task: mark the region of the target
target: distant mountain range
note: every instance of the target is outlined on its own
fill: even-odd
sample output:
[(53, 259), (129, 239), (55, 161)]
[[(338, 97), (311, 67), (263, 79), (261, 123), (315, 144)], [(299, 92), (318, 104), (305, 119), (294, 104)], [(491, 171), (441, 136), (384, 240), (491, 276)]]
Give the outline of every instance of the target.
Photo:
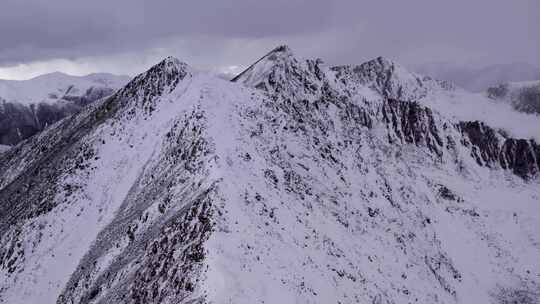
[(35, 134), (64, 117), (78, 112), (81, 108), (94, 101), (110, 95), (128, 82), (130, 78), (126, 76), (117, 76), (110, 74), (93, 74), (85, 76), (72, 76), (57, 72), (47, 74), (28, 80), (21, 81), (9, 80), (0, 80), (0, 144), (7, 145), (13, 145)]
[(447, 63), (431, 63), (413, 67), (413, 70), (422, 74), (431, 76), (435, 78), (450, 81), (461, 87), (474, 92), (478, 92), (483, 91), (490, 87), (509, 82), (518, 82), (536, 80), (540, 80), (540, 68), (524, 63), (501, 64), (488, 66), (480, 68), (475, 68), (467, 66), (463, 66)]

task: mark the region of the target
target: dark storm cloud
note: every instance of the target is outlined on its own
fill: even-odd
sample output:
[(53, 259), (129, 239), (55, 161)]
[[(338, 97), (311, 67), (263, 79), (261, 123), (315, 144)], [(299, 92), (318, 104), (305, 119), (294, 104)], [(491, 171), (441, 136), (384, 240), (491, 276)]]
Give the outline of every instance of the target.
[(309, 0), (303, 1), (294, 0), (262, 1), (245, 0), (223, 1), (184, 1), (162, 0), (154, 1), (132, 0), (102, 0), (84, 1), (62, 0), (45, 1), (41, 0), (2, 0), (0, 4), (0, 36), (2, 40), (0, 47), (0, 64), (8, 64), (59, 57), (73, 57), (105, 54), (137, 47), (141, 49), (158, 46), (161, 40), (166, 38), (205, 35), (221, 38), (258, 38), (289, 34), (301, 34), (318, 31), (327, 26), (328, 14), (332, 9), (330, 2)]
[(166, 53), (178, 56), (194, 65), (204, 66), (245, 65), (276, 44), (288, 43), (303, 56), (320, 56), (332, 63), (358, 62), (380, 55), (387, 56), (408, 63), (420, 63), (432, 61), (492, 62), (527, 61), (540, 64), (540, 0), (464, 0), (442, 1), (437, 0), (379, 1), (344, 0), (340, 1), (306, 0), (276, 0), (272, 1), (242, 0), (213, 1), (135, 0), (102, 0), (84, 1), (62, 0), (0, 0), (0, 67), (50, 59), (111, 58), (127, 52), (134, 58)]

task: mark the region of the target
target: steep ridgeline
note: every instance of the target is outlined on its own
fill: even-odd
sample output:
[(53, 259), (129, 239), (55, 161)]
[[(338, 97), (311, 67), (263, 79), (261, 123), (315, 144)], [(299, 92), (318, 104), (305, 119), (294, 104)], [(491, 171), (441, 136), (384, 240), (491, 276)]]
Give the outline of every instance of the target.
[(522, 112), (540, 115), (540, 81), (529, 81), (527, 82), (517, 82), (500, 84), (500, 85), (488, 88), (485, 94), (490, 98), (497, 101), (502, 101), (508, 103), (516, 110)]
[(398, 100), (410, 87), (384, 95), (374, 86), (358, 81), (351, 67), (347, 73), (324, 67), (320, 60), (300, 60), (286, 47), (278, 47), (230, 82), (199, 72), (171, 57), (132, 80), (126, 87), (0, 155), (0, 303), (420, 303), (536, 303), (540, 298), (540, 267), (535, 260), (540, 253), (540, 186), (535, 173), (520, 174), (506, 163), (478, 161), (477, 154), (503, 144), (499, 130), (496, 145), (476, 133), (420, 102)]
[[(373, 127), (373, 119), (384, 122), (389, 143), (410, 143), (426, 147), (439, 158), (459, 141), (468, 149), (478, 165), (508, 169), (523, 178), (534, 177), (540, 170), (539, 146), (534, 139), (521, 139), (513, 138), (504, 131), (492, 128), (479, 121), (462, 121), (454, 122), (440, 117), (423, 104), (445, 93), (451, 94), (456, 89), (452, 84), (409, 72), (402, 67), (386, 59), (381, 57), (357, 66), (345, 66), (331, 67), (325, 73), (321, 60), (308, 60), (304, 63), (298, 61), (286, 46), (277, 48), (256, 63), (262, 67), (254, 65), (233, 80), (268, 92), (273, 99), (298, 100), (305, 102), (309, 99), (326, 102), (332, 99), (338, 99), (342, 101), (360, 99), (364, 106), (355, 112), (360, 118), (359, 123), (369, 128)], [(455, 136), (444, 135), (439, 128), (445, 131), (450, 128), (462, 134)]]
[[(213, 191), (213, 181), (206, 181), (206, 168), (211, 166), (210, 146), (201, 134), (205, 122), (200, 111), (193, 107), (200, 97), (186, 91), (192, 80), (192, 74), (186, 65), (173, 58), (169, 58), (133, 80), (115, 95), (91, 105), (78, 114), (68, 118), (2, 155), (0, 185), (0, 228), (2, 246), (0, 250), (0, 300), (9, 303), (85, 303), (102, 301), (106, 303), (147, 303), (149, 298), (157, 302), (183, 298), (193, 288), (202, 252), (201, 244), (210, 230), (210, 197)], [(170, 276), (158, 298), (153, 294), (164, 275)]]
[(68, 75), (60, 73), (51, 73), (28, 80), (23, 81), (5, 80), (0, 80), (0, 145), (13, 145), (35, 134), (64, 117), (77, 113), (80, 109), (88, 104), (112, 94), (129, 80), (128, 77), (105, 74), (93, 74), (81, 77)]

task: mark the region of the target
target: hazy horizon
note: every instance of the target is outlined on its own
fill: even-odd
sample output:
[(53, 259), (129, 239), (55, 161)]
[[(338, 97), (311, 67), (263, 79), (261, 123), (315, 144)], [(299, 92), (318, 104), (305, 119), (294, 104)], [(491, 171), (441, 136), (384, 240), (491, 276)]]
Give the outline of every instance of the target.
[(517, 2), (480, 0), (472, 2), (463, 0), (441, 3), (425, 0), (418, 0), (399, 3), (388, 1), (364, 1), (360, 3), (351, 0), (335, 1), (274, 1), (270, 3), (255, 3), (245, 0), (236, 0), (223, 3), (184, 3), (167, 0), (154, 1), (150, 3), (141, 0), (108, 2), (98, 0), (83, 4), (65, 0), (51, 2), (6, 0), (0, 3), (0, 33), (4, 40), (0, 48), (0, 79), (26, 79), (39, 75), (56, 71), (74, 75), (102, 72), (132, 76), (143, 71), (166, 56), (174, 56), (199, 69), (236, 73), (276, 45), (287, 44), (301, 57), (321, 58), (331, 65), (360, 63), (379, 56), (387, 57), (409, 67), (430, 63), (446, 62), (452, 65), (476, 67), (523, 62), (536, 67), (540, 66), (540, 39), (531, 38), (540, 36), (540, 1), (526, 0)]

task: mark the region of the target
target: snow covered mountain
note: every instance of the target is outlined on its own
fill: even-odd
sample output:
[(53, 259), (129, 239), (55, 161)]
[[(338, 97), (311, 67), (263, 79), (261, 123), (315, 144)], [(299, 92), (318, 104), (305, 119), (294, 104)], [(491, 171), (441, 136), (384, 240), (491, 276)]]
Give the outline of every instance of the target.
[(129, 77), (109, 74), (92, 74), (85, 76), (72, 76), (56, 72), (50, 74), (42, 75), (32, 79), (23, 81), (7, 80), (0, 80), (0, 144), (13, 145), (31, 136), (64, 117), (77, 112), (84, 106), (96, 100), (110, 95), (129, 81)]
[(488, 88), (486, 92), (488, 97), (497, 101), (502, 101), (508, 103), (517, 111), (528, 113), (540, 114), (540, 80), (536, 81), (518, 82), (500, 84), (500, 85)]
[[(540, 148), (534, 139), (514, 138), (512, 133), (479, 121), (460, 120), (460, 111), (444, 113), (435, 96), (467, 107), (454, 87), (424, 78), (416, 79), (382, 58), (358, 67), (327, 67), (319, 60), (301, 60), (285, 46), (276, 48), (230, 82), (196, 70), (174, 58), (168, 58), (137, 77), (109, 98), (102, 99), (0, 155), (0, 303), (526, 303), (537, 303), (540, 299), (540, 203)], [(536, 132), (522, 128), (521, 134)]]

